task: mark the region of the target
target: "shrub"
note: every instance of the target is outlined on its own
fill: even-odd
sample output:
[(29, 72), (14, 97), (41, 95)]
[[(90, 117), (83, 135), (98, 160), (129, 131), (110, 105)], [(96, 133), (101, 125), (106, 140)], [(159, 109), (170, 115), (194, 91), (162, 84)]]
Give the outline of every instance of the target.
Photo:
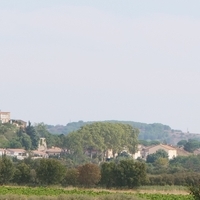
[(40, 183), (49, 185), (50, 184), (54, 184), (59, 183), (64, 179), (66, 171), (65, 167), (57, 160), (53, 159), (41, 159), (38, 168), (36, 170), (37, 176)]
[(77, 169), (68, 169), (66, 173), (65, 178), (63, 180), (62, 184), (65, 186), (76, 186), (78, 183), (78, 174), (79, 176), (78, 171)]
[(94, 164), (91, 164), (89, 163), (78, 167), (78, 174), (79, 172), (78, 179), (79, 183), (83, 185), (84, 186), (89, 187), (93, 186), (99, 182), (101, 177), (100, 169), (99, 169), (98, 165)]

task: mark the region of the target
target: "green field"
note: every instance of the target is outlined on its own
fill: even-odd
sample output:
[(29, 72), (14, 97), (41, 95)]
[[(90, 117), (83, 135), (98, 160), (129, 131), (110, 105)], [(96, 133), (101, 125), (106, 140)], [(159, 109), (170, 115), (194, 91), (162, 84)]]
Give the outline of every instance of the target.
[(0, 200), (55, 200), (93, 200), (91, 199), (98, 200), (138, 200), (144, 199), (155, 200), (193, 200), (192, 196), (188, 195), (178, 194), (161, 194), (159, 193), (155, 194), (147, 193), (143, 193), (127, 191), (121, 192), (123, 191), (114, 191), (98, 190), (70, 189), (57, 188), (43, 187), (34, 187), (36, 188), (28, 187), (17, 187), (5, 186), (1, 186), (0, 189)]

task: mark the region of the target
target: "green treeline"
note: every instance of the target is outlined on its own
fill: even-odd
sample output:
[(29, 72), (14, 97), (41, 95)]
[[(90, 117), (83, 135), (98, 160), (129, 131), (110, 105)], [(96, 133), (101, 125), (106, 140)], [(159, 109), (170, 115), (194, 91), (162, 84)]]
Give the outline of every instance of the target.
[(200, 161), (200, 156), (178, 157), (167, 162), (161, 159), (168, 159), (163, 155), (155, 160), (150, 162), (146, 162), (125, 157), (121, 158), (117, 158), (110, 161), (103, 162), (99, 165), (92, 163), (88, 163), (73, 167), (68, 167), (69, 160), (64, 160), (63, 158), (55, 159), (50, 158), (48, 159), (36, 159), (26, 158), (23, 160), (17, 160), (3, 155), (0, 159), (0, 184), (13, 184), (34, 186), (60, 185), (64, 186), (91, 187), (96, 186), (106, 188), (132, 188), (144, 185), (179, 185), (181, 186), (198, 185), (200, 178), (200, 171), (199, 167)]
[[(21, 185), (30, 185), (34, 186), (38, 185), (53, 185), (57, 184), (65, 186), (76, 186), (93, 187), (96, 185), (110, 187), (125, 187), (132, 188), (140, 185), (146, 181), (146, 171), (145, 164), (137, 161), (131, 160), (123, 160), (118, 163), (110, 162), (104, 163), (98, 166), (98, 165), (92, 163), (88, 163), (83, 165), (78, 166), (75, 168), (67, 168), (62, 160), (54, 159), (38, 159), (34, 160), (30, 158), (27, 158), (22, 161), (16, 160), (12, 161), (10, 158), (5, 155), (4, 154), (0, 160), (0, 184), (6, 184), (11, 183)], [(109, 186), (107, 181), (109, 178)]]

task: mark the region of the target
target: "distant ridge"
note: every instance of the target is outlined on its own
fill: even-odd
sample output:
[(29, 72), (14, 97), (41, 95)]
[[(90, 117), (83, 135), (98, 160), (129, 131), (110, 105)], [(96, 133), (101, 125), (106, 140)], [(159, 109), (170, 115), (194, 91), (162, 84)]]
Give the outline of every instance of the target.
[[(120, 123), (128, 124), (134, 127), (139, 129), (140, 131), (139, 139), (144, 140), (162, 140), (168, 138), (169, 134), (172, 130), (168, 125), (164, 125), (160, 123), (156, 123), (150, 124), (138, 122), (128, 121), (109, 120), (107, 120), (103, 122)], [(71, 122), (66, 125), (67, 126), (61, 125), (55, 125), (57, 126), (50, 125), (46, 125), (49, 132), (55, 134), (67, 134), (69, 133), (77, 130), (83, 126), (87, 124), (90, 124), (95, 122), (97, 121), (90, 121), (86, 122), (82, 121), (77, 121), (79, 122)]]
[[(185, 133), (180, 130), (175, 130), (170, 127), (171, 126), (160, 124), (162, 123), (154, 123), (150, 124), (138, 122), (130, 121), (107, 120), (106, 120), (101, 122), (121, 123), (128, 124), (140, 130), (139, 139), (140, 140), (153, 141), (157, 141), (175, 145), (181, 140), (196, 139), (200, 140), (200, 134)], [(85, 122), (83, 121), (80, 121), (76, 122), (71, 122), (64, 126), (65, 125), (46, 125), (48, 131), (53, 134), (63, 134), (65, 135), (71, 132), (75, 131), (79, 129), (84, 125), (93, 123), (98, 121), (89, 121)]]

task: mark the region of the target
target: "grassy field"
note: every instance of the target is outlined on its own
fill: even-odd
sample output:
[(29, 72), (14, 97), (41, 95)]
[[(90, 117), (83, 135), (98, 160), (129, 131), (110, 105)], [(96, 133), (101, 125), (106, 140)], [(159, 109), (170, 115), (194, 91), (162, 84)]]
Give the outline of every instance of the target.
[(20, 187), (4, 186), (0, 186), (0, 200), (58, 200), (122, 200), (120, 199), (127, 200), (139, 200), (143, 199), (156, 200), (194, 200), (189, 194), (185, 188), (163, 187), (142, 187), (136, 190), (116, 190), (84, 189), (70, 188), (63, 189), (65, 188), (43, 187)]
[(137, 192), (142, 193), (149, 193), (153, 194), (151, 193), (167, 194), (177, 194), (188, 195), (189, 193), (189, 191), (187, 187), (181, 186), (142, 186), (136, 190)]

